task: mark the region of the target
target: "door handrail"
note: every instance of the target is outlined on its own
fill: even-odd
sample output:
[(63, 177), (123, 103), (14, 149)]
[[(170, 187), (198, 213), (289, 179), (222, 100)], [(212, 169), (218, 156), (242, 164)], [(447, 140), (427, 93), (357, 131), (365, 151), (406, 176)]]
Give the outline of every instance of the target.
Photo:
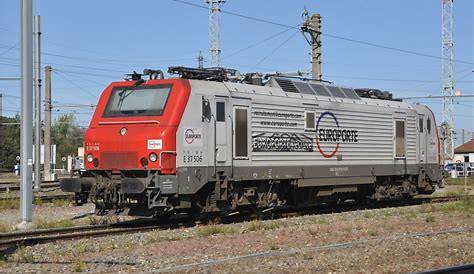
[(234, 142), (234, 132), (232, 116), (229, 114), (228, 116), (230, 120), (231, 138), (231, 172), (231, 176), (229, 177), (233, 178), (234, 174), (234, 152), (233, 154), (234, 146), (233, 148)]

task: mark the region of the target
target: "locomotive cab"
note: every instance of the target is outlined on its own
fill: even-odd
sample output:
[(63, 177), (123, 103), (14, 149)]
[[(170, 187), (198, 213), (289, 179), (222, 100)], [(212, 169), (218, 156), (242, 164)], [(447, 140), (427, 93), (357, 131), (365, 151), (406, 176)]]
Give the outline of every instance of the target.
[[(76, 192), (76, 201), (85, 202), (91, 193), (97, 206), (102, 204), (102, 210), (116, 209), (122, 204), (130, 203), (134, 195), (141, 197), (147, 188), (148, 195), (154, 195), (154, 191), (162, 193), (172, 193), (176, 191), (173, 182), (176, 176), (176, 132), (189, 96), (190, 90), (188, 81), (179, 79), (163, 79), (145, 81), (141, 80), (135, 81), (114, 82), (105, 89), (101, 96), (94, 114), (85, 135), (85, 170), (80, 179), (70, 179), (63, 180), (61, 186), (63, 191)], [(140, 201), (140, 197), (135, 203), (143, 205), (146, 201)]]

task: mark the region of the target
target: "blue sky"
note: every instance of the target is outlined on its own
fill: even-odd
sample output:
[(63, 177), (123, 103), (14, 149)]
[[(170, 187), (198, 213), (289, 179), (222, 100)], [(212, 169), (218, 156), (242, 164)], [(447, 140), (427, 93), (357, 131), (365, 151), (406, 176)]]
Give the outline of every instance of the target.
[[(34, 0), (34, 14), (42, 15), (43, 46), (43, 65), (51, 64), (53, 68), (53, 99), (58, 105), (70, 103), (94, 104), (103, 88), (111, 81), (119, 79), (126, 73), (134, 70), (141, 71), (147, 67), (165, 69), (172, 65), (197, 66), (196, 58), (200, 50), (208, 60), (208, 14), (206, 10), (181, 4), (170, 0), (146, 1), (107, 0), (93, 1)], [(222, 9), (289, 25), (295, 26), (301, 22), (301, 15), (305, 6), (310, 12), (319, 12), (323, 18), (323, 33), (335, 35), (438, 56), (440, 51), (441, 0), (409, 0), (389, 1), (367, 0), (322, 0), (318, 1), (298, 0), (228, 0)], [(372, 87), (391, 91), (398, 97), (440, 95), (440, 60), (368, 46), (325, 36), (323, 40), (323, 77), (337, 84), (354, 87)], [(229, 15), (222, 14), (222, 53), (224, 66), (246, 71), (308, 71), (310, 67), (308, 46), (302, 35), (295, 30), (287, 30), (279, 26), (257, 22)], [(456, 88), (465, 94), (473, 94), (474, 44), (474, 3), (470, 0), (457, 0), (454, 5), (455, 15), (455, 58), (472, 64), (455, 63)], [(14, 77), (19, 75), (19, 1), (3, 0), (0, 5), (0, 77)], [(456, 107), (456, 127), (474, 131), (473, 113), (474, 98), (464, 98)], [(4, 105), (8, 115), (14, 115), (19, 109), (19, 99), (11, 96), (19, 96), (19, 83), (8, 81), (0, 81), (0, 91), (5, 94)], [(76, 109), (57, 107), (56, 114), (76, 111), (80, 125), (87, 125), (92, 111), (86, 108)], [(441, 100), (417, 100), (430, 105), (441, 120)], [(186, 0), (198, 4), (204, 4), (204, 0)], [(278, 33), (282, 33), (267, 42), (261, 42)]]

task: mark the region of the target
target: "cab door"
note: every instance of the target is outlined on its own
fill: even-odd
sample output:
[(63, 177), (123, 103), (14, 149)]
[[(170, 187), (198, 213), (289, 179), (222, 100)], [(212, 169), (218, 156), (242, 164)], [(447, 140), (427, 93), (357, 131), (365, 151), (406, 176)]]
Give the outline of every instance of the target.
[(216, 166), (224, 166), (229, 165), (229, 161), (231, 154), (229, 143), (230, 142), (229, 138), (231, 129), (231, 124), (230, 117), (228, 109), (228, 101), (229, 101), (227, 97), (215, 97), (215, 114), (214, 112), (215, 119), (215, 140)]
[(249, 137), (251, 132), (249, 119), (250, 115), (249, 110), (249, 106), (245, 105), (236, 105), (236, 103), (233, 107), (233, 138), (232, 142), (233, 152), (233, 159), (240, 162), (242, 165), (243, 161), (247, 162), (249, 159), (249, 150), (251, 142)]
[(426, 125), (425, 120), (425, 115), (421, 114), (419, 114), (418, 119), (418, 140), (419, 148), (418, 155), (420, 164), (421, 163), (426, 163), (427, 161), (427, 130), (425, 126)]

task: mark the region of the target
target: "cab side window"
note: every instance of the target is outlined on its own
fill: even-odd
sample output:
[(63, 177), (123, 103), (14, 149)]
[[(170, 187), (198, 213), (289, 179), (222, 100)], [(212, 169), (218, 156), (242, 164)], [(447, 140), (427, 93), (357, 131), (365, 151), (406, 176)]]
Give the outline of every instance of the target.
[(225, 114), (225, 102), (216, 102), (216, 120), (219, 122), (225, 122), (226, 119)]
[(395, 158), (405, 158), (406, 156), (406, 150), (405, 129), (405, 121), (400, 120), (396, 120), (395, 123)]
[(427, 131), (429, 135), (431, 132), (431, 125), (432, 127), (431, 122), (431, 120), (428, 116), (427, 121)]
[(419, 132), (422, 133), (423, 133), (424, 129), (423, 128), (423, 118), (419, 118)]
[(314, 112), (310, 112), (306, 111), (305, 114), (305, 130), (314, 130), (315, 128), (315, 114)]

